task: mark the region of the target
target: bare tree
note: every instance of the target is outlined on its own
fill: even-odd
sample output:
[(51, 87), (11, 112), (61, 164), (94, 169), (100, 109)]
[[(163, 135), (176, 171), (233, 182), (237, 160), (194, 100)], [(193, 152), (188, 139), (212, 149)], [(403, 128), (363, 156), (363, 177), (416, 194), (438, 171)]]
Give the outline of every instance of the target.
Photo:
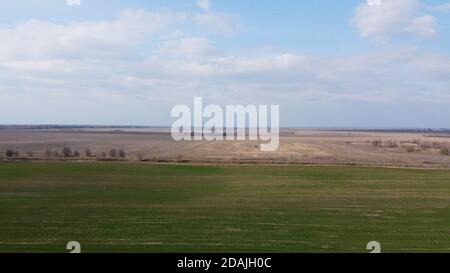
[(182, 154), (178, 154), (177, 157), (177, 162), (180, 163), (181, 163), (183, 158)]
[(13, 156), (14, 152), (13, 150), (8, 149), (5, 151), (5, 155), (7, 158), (11, 158)]
[(75, 150), (73, 153), (73, 157), (80, 157), (80, 155), (79, 151)]
[(85, 151), (86, 158), (87, 157), (92, 157), (92, 153), (88, 147)]
[(112, 149), (109, 151), (109, 155), (112, 157), (117, 157), (117, 150), (116, 149)]
[(120, 158), (125, 158), (126, 156), (126, 154), (124, 150), (122, 149), (121, 148), (118, 152)]
[(68, 158), (66, 157), (71, 157), (72, 155), (72, 150), (70, 148), (66, 147), (64, 147), (61, 152), (62, 156)]
[(449, 147), (447, 146), (445, 146), (440, 149), (440, 154), (443, 155), (450, 155)]
[(19, 152), (14, 150), (8, 149), (7, 149), (5, 153), (5, 156), (8, 158), (17, 157), (19, 156)]
[(45, 154), (46, 157), (52, 157), (53, 153), (51, 149), (46, 149)]

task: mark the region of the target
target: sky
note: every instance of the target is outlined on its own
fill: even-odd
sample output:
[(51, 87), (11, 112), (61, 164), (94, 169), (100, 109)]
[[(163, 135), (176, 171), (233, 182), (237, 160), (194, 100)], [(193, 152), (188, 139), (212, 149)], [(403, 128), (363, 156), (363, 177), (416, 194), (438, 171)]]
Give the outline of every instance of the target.
[(3, 2), (0, 11), (0, 124), (65, 124), (170, 126), (174, 120), (170, 116), (171, 108), (179, 104), (193, 105), (194, 97), (202, 96), (206, 104), (280, 105), (280, 124), (285, 127), (439, 128), (450, 128), (450, 0), (381, 0), (378, 6), (365, 0), (279, 0), (48, 0), (16, 0)]

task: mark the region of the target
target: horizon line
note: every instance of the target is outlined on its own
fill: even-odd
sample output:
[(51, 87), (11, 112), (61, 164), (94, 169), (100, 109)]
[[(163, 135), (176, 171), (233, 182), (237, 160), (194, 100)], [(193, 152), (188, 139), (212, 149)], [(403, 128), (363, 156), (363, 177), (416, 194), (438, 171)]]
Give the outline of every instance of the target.
[[(115, 125), (85, 124), (46, 124), (44, 123), (40, 124), (0, 124), (0, 129), (10, 128), (23, 129), (40, 129), (74, 128), (78, 129), (85, 128), (115, 128), (113, 129), (122, 128), (169, 128), (173, 127), (169, 125)], [(377, 126), (369, 127), (347, 126), (280, 126), (279, 129), (308, 129), (331, 130), (405, 130), (428, 131), (445, 131), (450, 130), (450, 127), (401, 127)], [(253, 129), (247, 127), (245, 129)], [(228, 129), (225, 126), (224, 129)]]

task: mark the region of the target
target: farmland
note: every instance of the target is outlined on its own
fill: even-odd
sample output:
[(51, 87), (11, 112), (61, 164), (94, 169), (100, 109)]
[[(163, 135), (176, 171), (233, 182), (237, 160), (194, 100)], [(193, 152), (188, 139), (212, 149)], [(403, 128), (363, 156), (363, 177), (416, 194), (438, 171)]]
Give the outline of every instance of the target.
[(384, 252), (450, 252), (450, 170), (403, 169), (347, 166), (204, 165), (122, 163), (91, 162), (87, 163), (56, 162), (0, 163), (0, 252), (68, 252), (65, 248), (68, 241), (80, 241), (83, 252), (367, 252), (366, 245), (369, 241), (380, 241)]
[[(20, 158), (37, 161), (97, 161), (110, 160), (110, 150), (124, 151), (126, 158), (120, 159), (129, 162), (183, 163), (231, 164), (246, 164), (349, 165), (442, 168), (450, 169), (450, 156), (439, 151), (444, 147), (450, 148), (450, 132), (368, 131), (344, 131), (289, 129), (282, 129), (280, 135), (280, 148), (274, 152), (260, 152), (261, 141), (173, 141), (169, 128), (72, 128), (42, 129), (6, 128), (0, 130), (0, 160)], [(64, 146), (78, 152), (79, 156), (68, 158), (63, 157)], [(17, 152), (19, 156), (6, 156), (8, 150)], [(89, 157), (85, 154), (89, 150)]]

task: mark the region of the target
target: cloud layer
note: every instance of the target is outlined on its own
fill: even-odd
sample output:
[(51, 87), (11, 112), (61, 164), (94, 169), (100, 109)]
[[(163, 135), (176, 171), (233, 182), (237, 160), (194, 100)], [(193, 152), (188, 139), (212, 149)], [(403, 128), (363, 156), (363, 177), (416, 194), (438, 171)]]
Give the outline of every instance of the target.
[(427, 14), (423, 14), (425, 7), (419, 0), (381, 0), (381, 5), (374, 6), (363, 3), (359, 5), (355, 12), (353, 20), (359, 30), (362, 37), (373, 37), (384, 38), (392, 35), (409, 33), (411, 34), (428, 37), (433, 36), (437, 33), (436, 28), (436, 19), (433, 15)]
[[(309, 103), (326, 107), (331, 105), (367, 103), (385, 105), (430, 103), (450, 105), (450, 55), (426, 52), (415, 47), (405, 46), (388, 47), (357, 54), (324, 56), (281, 50), (226, 51), (219, 45), (213, 37), (227, 37), (236, 31), (237, 19), (226, 14), (213, 12), (209, 1), (199, 1), (198, 6), (202, 9), (199, 13), (176, 12), (159, 12), (131, 9), (122, 11), (113, 21), (87, 21), (68, 23), (57, 23), (39, 20), (31, 20), (8, 27), (0, 27), (0, 96), (4, 109), (16, 109), (13, 105), (18, 102), (35, 109), (45, 105), (42, 119), (60, 111), (68, 111), (81, 122), (85, 118), (95, 123), (111, 113), (122, 116), (128, 111), (129, 120), (135, 118), (136, 123), (145, 123), (136, 117), (163, 109), (168, 112), (174, 104), (189, 103), (194, 96), (204, 96), (212, 103), (259, 103), (289, 105)], [(354, 21), (363, 37), (382, 37), (403, 33), (427, 37), (436, 35), (436, 18), (428, 14), (422, 14), (423, 6), (416, 0), (385, 0), (380, 7), (361, 5), (356, 9)], [(292, 112), (285, 123), (295, 124), (296, 118)], [(166, 124), (168, 119), (158, 117), (154, 119)], [(188, 32), (192, 27), (198, 31), (194, 34)], [(81, 107), (86, 114), (76, 113)], [(0, 121), (8, 122), (9, 118), (5, 117)]]

